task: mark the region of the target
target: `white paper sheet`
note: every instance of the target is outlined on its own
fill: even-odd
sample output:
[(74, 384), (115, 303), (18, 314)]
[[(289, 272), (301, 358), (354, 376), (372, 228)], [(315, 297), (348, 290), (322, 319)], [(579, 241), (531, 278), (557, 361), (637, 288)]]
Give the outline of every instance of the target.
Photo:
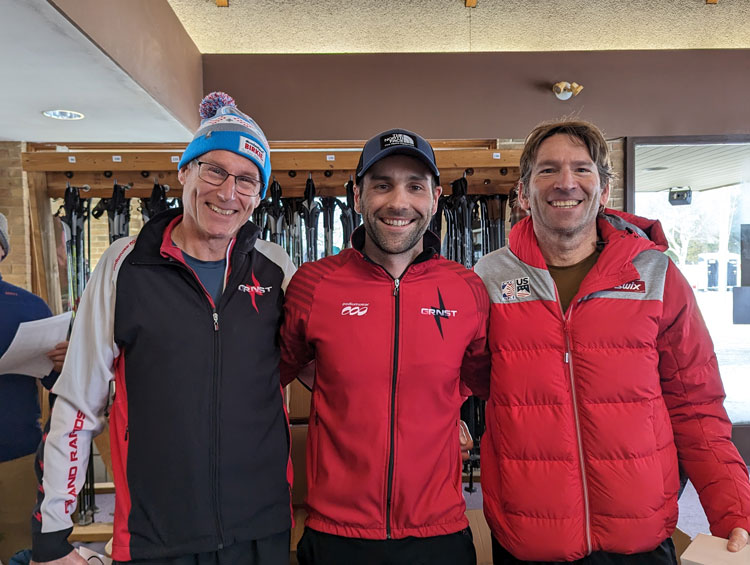
[(0, 379), (2, 374), (20, 374), (43, 378), (49, 374), (53, 367), (53, 363), (45, 354), (66, 339), (71, 318), (73, 312), (67, 312), (56, 316), (34, 321), (21, 323), (12, 342), (0, 360)]

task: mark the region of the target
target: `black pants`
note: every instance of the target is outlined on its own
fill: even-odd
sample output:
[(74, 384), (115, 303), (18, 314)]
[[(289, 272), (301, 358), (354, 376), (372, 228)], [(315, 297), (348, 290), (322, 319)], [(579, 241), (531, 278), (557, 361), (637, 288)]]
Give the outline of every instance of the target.
[(328, 534), (306, 528), (297, 548), (297, 557), (300, 565), (476, 565), (476, 554), (471, 533), (468, 528), (454, 534), (423, 538), (410, 537), (402, 539), (382, 540), (374, 540), (344, 537)]
[[(676, 565), (677, 563), (674, 545), (671, 538), (668, 538), (653, 550), (648, 552), (627, 555), (596, 551), (581, 559), (571, 562), (577, 565)], [(493, 535), (492, 544), (493, 561), (494, 565), (550, 565), (554, 562), (522, 561), (517, 559), (500, 545)]]
[(220, 550), (160, 559), (154, 559), (134, 560), (126, 562), (114, 562), (132, 565), (289, 565), (290, 530), (260, 539), (234, 544)]

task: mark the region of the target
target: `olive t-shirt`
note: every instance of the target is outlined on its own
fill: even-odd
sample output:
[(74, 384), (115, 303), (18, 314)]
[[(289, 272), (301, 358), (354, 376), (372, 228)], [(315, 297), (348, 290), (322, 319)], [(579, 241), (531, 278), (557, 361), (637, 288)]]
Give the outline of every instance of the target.
[(597, 248), (593, 253), (580, 262), (573, 265), (561, 267), (551, 265), (547, 265), (549, 271), (556, 285), (563, 312), (566, 312), (570, 303), (578, 291), (583, 280), (598, 259), (601, 251)]

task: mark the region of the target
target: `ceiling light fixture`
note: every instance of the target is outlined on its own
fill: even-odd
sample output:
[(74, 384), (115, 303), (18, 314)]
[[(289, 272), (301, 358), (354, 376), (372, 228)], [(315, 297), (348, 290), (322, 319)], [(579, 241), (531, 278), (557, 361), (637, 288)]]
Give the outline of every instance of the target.
[(60, 120), (79, 120), (85, 118), (84, 114), (76, 111), (68, 110), (61, 110), (51, 110), (43, 111), (42, 114), (47, 117)]
[(552, 89), (556, 97), (561, 100), (568, 100), (573, 96), (577, 96), (583, 88), (583, 86), (575, 82), (560, 81), (553, 85)]

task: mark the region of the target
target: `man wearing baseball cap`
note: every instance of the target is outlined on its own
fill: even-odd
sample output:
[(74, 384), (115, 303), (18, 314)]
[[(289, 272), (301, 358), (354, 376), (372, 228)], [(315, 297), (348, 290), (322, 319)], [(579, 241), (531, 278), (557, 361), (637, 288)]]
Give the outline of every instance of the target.
[(188, 564), (287, 565), (291, 522), (287, 426), (279, 383), (277, 329), (280, 323), (282, 295), (294, 267), (281, 247), (259, 239), (259, 228), (247, 221), (267, 189), (270, 172), (269, 146), (261, 129), (223, 93), (212, 93), (201, 104), (202, 123), (179, 163), (183, 209), (169, 210), (149, 220), (136, 238), (120, 238), (105, 252), (89, 282), (77, 313), (67, 360), (53, 392), (58, 395), (43, 452), (43, 488), (33, 520), (33, 557), (36, 562), (83, 563), (67, 542), (77, 493), (83, 484), (91, 438), (103, 426), (111, 380), (115, 382), (115, 399), (109, 411), (116, 500), (112, 557), (118, 562)]
[(439, 257), (440, 239), (427, 230), (442, 190), (433, 150), (427, 141), (413, 132), (396, 128), (373, 137), (364, 146), (356, 172), (355, 205), (364, 222), (352, 235), (352, 248), (316, 262), (302, 265), (288, 286), (282, 330), (282, 384), (290, 383), (310, 361), (316, 361), (307, 449), (308, 519), (296, 553), (302, 565), (396, 564), (469, 565), (477, 562), (461, 489), (461, 459), (459, 453), (460, 407), (473, 374), (486, 363), (485, 351), (488, 297), (479, 278), (461, 265)]

